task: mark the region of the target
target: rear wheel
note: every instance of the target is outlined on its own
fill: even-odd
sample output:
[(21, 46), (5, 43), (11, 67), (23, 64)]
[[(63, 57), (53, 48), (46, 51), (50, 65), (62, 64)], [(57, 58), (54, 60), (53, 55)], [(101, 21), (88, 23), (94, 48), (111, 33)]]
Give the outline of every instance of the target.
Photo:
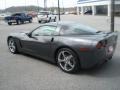
[(37, 21), (40, 23), (41, 23), (41, 21)]
[(77, 56), (73, 51), (67, 48), (62, 48), (64, 49), (60, 49), (58, 52), (57, 57), (56, 56), (58, 66), (64, 71), (68, 73), (73, 73), (77, 71), (78, 71), (78, 70), (80, 66)]
[(12, 38), (11, 37), (8, 41), (8, 47), (11, 53), (15, 54), (18, 53), (17, 46), (14, 39)]

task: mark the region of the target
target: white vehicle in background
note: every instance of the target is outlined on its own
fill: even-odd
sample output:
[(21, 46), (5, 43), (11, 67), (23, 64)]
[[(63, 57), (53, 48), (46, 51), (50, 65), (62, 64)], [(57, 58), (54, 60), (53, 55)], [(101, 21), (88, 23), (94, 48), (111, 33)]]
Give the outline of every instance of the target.
[(0, 16), (0, 20), (4, 20), (6, 16), (9, 16), (9, 14), (1, 13)]
[(40, 23), (43, 21), (48, 22), (54, 21), (55, 23), (57, 18), (56, 19), (56, 15), (55, 15), (50, 11), (42, 11), (40, 12), (39, 12), (37, 16), (39, 24)]

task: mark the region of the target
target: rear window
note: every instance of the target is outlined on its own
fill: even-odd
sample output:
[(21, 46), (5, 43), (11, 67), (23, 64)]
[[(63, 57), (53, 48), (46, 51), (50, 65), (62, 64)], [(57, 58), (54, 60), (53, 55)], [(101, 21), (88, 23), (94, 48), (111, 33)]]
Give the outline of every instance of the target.
[(61, 28), (60, 34), (63, 35), (92, 35), (96, 34), (97, 30), (94, 30), (96, 29), (83, 25), (77, 24), (74, 24), (70, 25), (63, 25)]
[(49, 12), (41, 12), (37, 15), (49, 15)]
[(21, 16), (21, 14), (14, 14), (11, 16)]

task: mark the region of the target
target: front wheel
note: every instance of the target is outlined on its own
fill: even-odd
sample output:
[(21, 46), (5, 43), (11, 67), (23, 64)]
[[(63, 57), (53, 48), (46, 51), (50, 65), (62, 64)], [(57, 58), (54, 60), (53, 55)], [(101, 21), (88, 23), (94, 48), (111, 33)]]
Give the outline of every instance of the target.
[(12, 22), (8, 22), (8, 25), (12, 25)]
[(61, 48), (58, 52), (57, 57), (56, 56), (58, 66), (64, 71), (68, 73), (73, 73), (77, 71), (78, 71), (78, 70), (80, 66), (79, 61), (76, 54), (70, 49), (64, 48), (62, 50)]
[(11, 53), (15, 54), (18, 53), (17, 46), (13, 38), (10, 38), (8, 41), (8, 47)]

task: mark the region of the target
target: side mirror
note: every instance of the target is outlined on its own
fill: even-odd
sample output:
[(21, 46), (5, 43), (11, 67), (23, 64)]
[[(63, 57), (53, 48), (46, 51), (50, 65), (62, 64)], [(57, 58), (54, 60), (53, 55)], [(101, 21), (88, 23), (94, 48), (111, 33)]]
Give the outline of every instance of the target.
[(28, 35), (26, 32), (26, 35), (30, 38), (34, 38), (32, 39), (39, 40), (35, 37), (40, 35), (36, 34), (35, 36), (32, 36), (32, 33), (28, 33)]
[(24, 33), (29, 37), (31, 37), (31, 33)]

